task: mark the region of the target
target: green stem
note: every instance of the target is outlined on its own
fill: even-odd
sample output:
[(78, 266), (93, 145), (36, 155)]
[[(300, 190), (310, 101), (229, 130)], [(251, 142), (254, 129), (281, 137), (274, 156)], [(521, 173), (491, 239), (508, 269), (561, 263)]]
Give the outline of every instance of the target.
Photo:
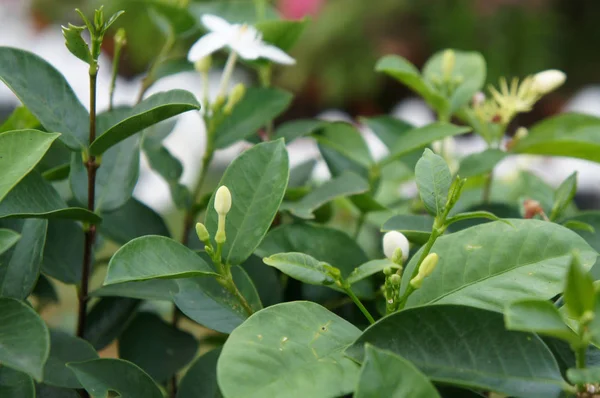
[(360, 310), (363, 313), (370, 323), (370, 324), (374, 324), (375, 322), (374, 318), (372, 316), (352, 290), (350, 286), (343, 287), (345, 291), (352, 300), (357, 306)]
[(225, 98), (228, 88), (230, 79), (234, 69), (235, 64), (237, 60), (237, 54), (233, 49), (230, 53), (226, 63), (225, 68), (223, 72), (220, 84), (219, 95), (220, 98)]
[(112, 74), (109, 92), (109, 111), (114, 108), (114, 94), (116, 85), (116, 81), (118, 73), (118, 69), (119, 65), (122, 46), (121, 44), (116, 44), (115, 49), (112, 68)]
[(138, 95), (137, 102), (138, 103), (142, 101), (144, 96), (147, 91), (156, 81), (155, 76), (154, 76), (158, 67), (165, 59), (175, 43), (175, 36), (171, 31), (166, 39), (166, 40), (158, 55), (151, 65), (147, 73), (142, 82), (142, 86)]

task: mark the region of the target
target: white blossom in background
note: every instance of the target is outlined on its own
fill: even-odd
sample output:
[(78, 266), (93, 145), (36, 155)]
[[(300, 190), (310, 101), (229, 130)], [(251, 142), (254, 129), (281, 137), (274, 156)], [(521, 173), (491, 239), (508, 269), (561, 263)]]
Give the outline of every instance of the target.
[(201, 17), (202, 23), (210, 32), (200, 38), (191, 48), (188, 54), (188, 60), (193, 63), (198, 61), (223, 48), (227, 47), (244, 59), (251, 60), (255, 60), (259, 58), (265, 58), (281, 64), (295, 64), (295, 60), (282, 50), (275, 46), (265, 43), (262, 39), (262, 35), (255, 27), (244, 24), (231, 24), (222, 18), (212, 15), (206, 14)]

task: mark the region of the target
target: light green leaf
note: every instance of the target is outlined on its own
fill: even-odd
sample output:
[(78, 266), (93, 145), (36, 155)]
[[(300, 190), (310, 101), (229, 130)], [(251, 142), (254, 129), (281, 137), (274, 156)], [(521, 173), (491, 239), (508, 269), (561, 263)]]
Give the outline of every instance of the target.
[(226, 341), (217, 365), (217, 379), (224, 396), (243, 396), (247, 398), (279, 396), (284, 390), (287, 397), (329, 397), (345, 395), (353, 390), (358, 372), (358, 366), (343, 355), (343, 349), (360, 336), (360, 331), (353, 325), (317, 304), (310, 302), (293, 302), (275, 305), (256, 313), (234, 331)]
[(120, 359), (106, 358), (102, 358), (83, 362), (72, 362), (67, 365), (75, 374), (78, 379), (88, 393), (93, 396), (104, 397), (108, 396), (110, 391), (114, 391), (124, 397), (163, 398), (163, 394), (150, 376), (137, 366), (131, 363)]
[(258, 31), (262, 33), (264, 41), (268, 42), (285, 51), (289, 51), (298, 40), (304, 31), (308, 24), (309, 20), (305, 18), (301, 20), (271, 20), (259, 22), (255, 25)]
[[(410, 296), (407, 303), (408, 307), (433, 303), (448, 304), (456, 303), (500, 311), (510, 302), (525, 299), (549, 299), (562, 292), (565, 277), (573, 249), (579, 252), (585, 269), (589, 269), (596, 260), (597, 253), (583, 239), (573, 232), (557, 224), (534, 220), (509, 219), (512, 226), (502, 222), (491, 222), (475, 226), (437, 239), (430, 252), (439, 254), (439, 261), (435, 271), (423, 281), (423, 286)], [(417, 253), (406, 267), (406, 275), (411, 274), (419, 256)], [(403, 278), (402, 291), (406, 288), (409, 278)]]
[(580, 231), (587, 232), (593, 234), (595, 233), (595, 228), (590, 224), (581, 221), (573, 220), (568, 220), (561, 223), (564, 227), (568, 228), (576, 232)]
[(334, 283), (334, 279), (327, 273), (326, 263), (320, 262), (311, 256), (301, 253), (292, 253), (279, 253), (263, 259), (264, 263), (277, 269), (289, 276), (305, 283), (317, 285), (329, 285)]
[(525, 331), (559, 338), (565, 340), (570, 343), (576, 345), (580, 343), (580, 339), (566, 324), (559, 311), (551, 301), (537, 300), (521, 300), (512, 303), (507, 306), (504, 313), (505, 319), (505, 325), (508, 330)]
[(176, 278), (207, 275), (216, 275), (215, 271), (197, 254), (183, 245), (169, 238), (158, 236), (144, 236), (133, 240), (124, 245), (114, 254), (109, 263), (104, 285), (108, 285), (125, 282), (138, 281), (159, 278)]
[(347, 278), (347, 282), (351, 285), (368, 277), (377, 273), (382, 272), (385, 268), (389, 268), (396, 269), (401, 268), (395, 263), (394, 263), (388, 259), (382, 259), (380, 260), (372, 260), (361, 265), (353, 270)]
[(392, 217), (385, 222), (382, 228), (382, 232), (394, 231), (398, 231), (404, 234), (410, 242), (422, 245), (426, 243), (432, 231), (434, 222), (434, 218), (428, 215), (423, 215), (401, 214)]
[(84, 233), (80, 225), (72, 221), (64, 220), (49, 220), (48, 225), (41, 269), (46, 274), (67, 284), (77, 284), (81, 283), (81, 278), (84, 241)]
[(355, 398), (378, 398), (382, 397), (397, 398), (439, 398), (440, 396), (436, 389), (426, 376), (419, 371), (415, 366), (408, 361), (390, 351), (379, 349), (367, 343), (365, 347), (365, 358), (361, 370), (356, 391), (354, 395)]
[(183, 35), (194, 29), (196, 22), (194, 17), (189, 12), (186, 7), (174, 5), (177, 4), (166, 3), (159, 0), (144, 0), (145, 5), (149, 6), (151, 9), (167, 20), (170, 27), (176, 35)]
[(42, 380), (44, 366), (49, 354), (50, 339), (48, 330), (44, 322), (30, 306), (22, 302), (9, 298), (0, 297), (0, 361), (4, 366), (27, 373), (38, 381)]
[(564, 384), (557, 364), (551, 352), (537, 336), (529, 333), (505, 331), (502, 314), (477, 308), (455, 305), (435, 305), (408, 309), (385, 317), (367, 329), (353, 345), (346, 350), (346, 354), (356, 361), (363, 361), (365, 356), (364, 344), (368, 343), (401, 356), (412, 363), (433, 381), (469, 388), (488, 390), (505, 394), (531, 398), (558, 397)]
[[(15, 94), (48, 131), (61, 133), (60, 140), (73, 150), (78, 150), (87, 147), (89, 124), (89, 116), (87, 111), (78, 99), (64, 77), (52, 66), (38, 56), (23, 50), (7, 47), (0, 47), (0, 78)], [(3, 144), (0, 148), (6, 148)]]
[(15, 130), (33, 129), (37, 129), (42, 126), (35, 116), (24, 106), (18, 106), (4, 122), (0, 127), (0, 133)]
[(177, 115), (192, 110), (200, 109), (200, 105), (194, 96), (189, 92), (182, 90), (173, 90), (166, 92), (157, 93), (149, 97), (131, 109), (125, 118), (109, 128), (100, 135), (96, 139), (90, 146), (90, 155), (101, 155), (110, 148), (138, 132), (146, 128)]
[(76, 26), (69, 23), (67, 27), (63, 26), (62, 28), (62, 32), (65, 39), (65, 44), (68, 50), (74, 55), (85, 63), (89, 64), (93, 61), (91, 53), (89, 48), (87, 44), (84, 40), (81, 35), (84, 30), (86, 30), (86, 26)]
[[(217, 382), (217, 377), (216, 373), (217, 361), (222, 350), (218, 348), (212, 350), (196, 359), (181, 380), (178, 390), (177, 398), (222, 398)], [(202, 384), (197, 381), (202, 379)]]
[[(0, 367), (0, 396), (8, 398), (36, 398), (36, 392), (32, 378), (26, 374), (7, 367)], [(44, 398), (43, 396), (38, 398)]]
[[(7, 194), (27, 175), (42, 158), (49, 149), (53, 141), (60, 136), (57, 134), (50, 134), (35, 130), (17, 130), (0, 133), (0, 170), (2, 170), (0, 177), (0, 202), (4, 199)], [(2, 49), (0, 46), (0, 59), (2, 54)]]
[(563, 181), (556, 191), (554, 197), (554, 202), (549, 219), (554, 220), (561, 216), (561, 215), (571, 203), (576, 193), (577, 189), (577, 172), (573, 172), (568, 178)]
[(579, 319), (588, 311), (593, 312), (595, 307), (595, 303), (593, 279), (588, 272), (589, 268), (585, 266), (577, 253), (574, 253), (570, 262), (570, 265), (566, 274), (566, 282), (563, 295), (566, 309), (570, 317), (575, 319)]
[(495, 149), (487, 149), (482, 152), (475, 153), (467, 156), (461, 161), (459, 170), (457, 174), (463, 178), (473, 177), (491, 172), (498, 163), (508, 156), (507, 153), (499, 149)]
[(10, 297), (23, 300), (28, 297), (34, 287), (39, 275), (43, 252), (45, 243), (47, 224), (47, 220), (28, 219), (23, 222), (19, 222), (11, 223), (11, 229), (15, 229), (21, 234), (21, 238), (14, 247), (5, 253), (0, 258), (0, 297)]
[(600, 383), (600, 367), (590, 367), (592, 368), (578, 369), (567, 369), (567, 377), (571, 383), (578, 384), (594, 383), (595, 384)]
[(137, 365), (155, 380), (159, 382), (165, 382), (179, 370), (189, 363), (195, 356), (198, 347), (198, 343), (193, 336), (165, 322), (157, 315), (147, 312), (139, 312), (119, 338), (119, 357)]
[(17, 243), (22, 236), (18, 233), (9, 229), (1, 228), (0, 231), (0, 255), (1, 255)]
[[(230, 164), (220, 182), (218, 186), (227, 186), (232, 195), (232, 207), (226, 218), (226, 231), (227, 239), (223, 247), (223, 257), (226, 263), (239, 265), (252, 254), (261, 241), (271, 225), (283, 198), (287, 185), (289, 173), (289, 163), (287, 151), (283, 140), (278, 140), (257, 145), (246, 151)], [(215, 195), (213, 194), (207, 208), (206, 227), (214, 238), (217, 229), (217, 216), (214, 206)]]
[[(290, 105), (292, 98), (292, 94), (283, 90), (271, 88), (255, 88), (248, 89), (240, 102), (236, 104), (231, 113), (219, 126), (215, 134), (215, 148), (219, 149), (227, 147), (254, 134), (262, 127), (279, 115)], [(260, 103), (260, 108), (255, 105)]]
[(84, 221), (96, 224), (102, 220), (100, 216), (84, 208), (78, 207), (69, 207), (52, 185), (41, 176), (35, 169), (19, 182), (0, 203), (0, 218), (31, 218), (54, 219), (64, 219)]
[(420, 196), (426, 209), (434, 216), (441, 216), (445, 208), (448, 197), (448, 192), (452, 181), (452, 177), (449, 169), (444, 159), (433, 153), (430, 149), (425, 149), (423, 156), (417, 163), (415, 170), (416, 181)]
[(44, 383), (58, 387), (73, 388), (80, 388), (82, 387), (72, 371), (66, 365), (67, 363), (85, 361), (98, 358), (98, 355), (92, 346), (86, 341), (77, 337), (58, 331), (50, 331), (50, 353), (44, 368)]
[[(315, 137), (320, 146), (324, 146), (337, 152), (344, 157), (363, 167), (368, 167), (374, 162), (366, 142), (359, 131), (353, 125), (343, 122), (333, 122), (325, 125), (323, 127)], [(332, 170), (334, 176), (341, 174)]]
[(316, 133), (319, 130), (327, 123), (323, 121), (312, 119), (297, 119), (299, 120), (294, 120), (283, 123), (275, 129), (274, 137), (277, 139), (284, 138), (287, 145), (296, 139)]
[(107, 297), (99, 300), (91, 309), (88, 314), (85, 331), (84, 332), (84, 338), (98, 351), (104, 348), (117, 338), (121, 334), (133, 317), (141, 301), (128, 298), (120, 297)]
[(494, 214), (488, 211), (482, 210), (477, 211), (472, 211), (463, 213), (459, 213), (453, 216), (446, 219), (446, 225), (448, 226), (461, 221), (475, 219), (486, 219), (494, 221), (498, 221), (506, 223), (507, 225), (511, 225), (509, 221), (503, 220), (498, 217)]

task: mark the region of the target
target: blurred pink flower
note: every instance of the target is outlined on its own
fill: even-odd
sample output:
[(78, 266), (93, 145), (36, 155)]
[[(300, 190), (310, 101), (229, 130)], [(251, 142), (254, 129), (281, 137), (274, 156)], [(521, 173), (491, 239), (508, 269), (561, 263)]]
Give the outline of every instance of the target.
[(324, 2), (324, 0), (279, 0), (279, 9), (285, 19), (300, 19), (308, 15), (316, 15), (320, 9)]

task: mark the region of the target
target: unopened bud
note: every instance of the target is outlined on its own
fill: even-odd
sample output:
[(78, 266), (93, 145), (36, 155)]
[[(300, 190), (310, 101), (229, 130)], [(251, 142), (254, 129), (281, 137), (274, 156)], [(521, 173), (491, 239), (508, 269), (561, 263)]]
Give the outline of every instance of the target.
[(593, 321), (595, 317), (595, 313), (593, 311), (589, 311), (589, 310), (583, 313), (580, 320), (581, 324), (586, 325)]
[(525, 138), (528, 134), (528, 129), (524, 127), (519, 127), (515, 133), (514, 138), (516, 140), (520, 140)]
[(410, 281), (410, 285), (415, 289), (419, 289), (422, 286), (423, 280), (433, 272), (439, 260), (439, 256), (435, 253), (430, 253), (423, 261), (420, 267), (417, 275)]
[(233, 88), (228, 97), (228, 99), (224, 109), (224, 113), (228, 114), (232, 111), (234, 106), (239, 103), (245, 94), (246, 88), (241, 82)]
[(124, 28), (119, 28), (117, 32), (114, 37), (115, 46), (119, 47), (123, 47), (126, 43), (126, 32)]
[(383, 249), (385, 256), (389, 259), (393, 261), (397, 249), (400, 249), (402, 254), (402, 261), (406, 261), (408, 257), (409, 249), (409, 243), (406, 237), (401, 233), (397, 231), (390, 231), (385, 234), (383, 238)]
[(523, 203), (524, 217), (522, 217), (526, 219), (530, 219), (535, 216), (544, 212), (540, 202), (532, 199), (526, 199)]
[(454, 70), (455, 64), (456, 59), (454, 50), (449, 49), (445, 51), (444, 50), (442, 61), (442, 70), (443, 76), (445, 80), (448, 80), (452, 74), (453, 70)]
[(194, 69), (200, 73), (208, 73), (211, 67), (212, 61), (211, 57), (210, 55), (202, 58), (194, 62)]
[(210, 239), (210, 235), (204, 224), (200, 223), (197, 223), (195, 228), (198, 237), (202, 242), (206, 242)]
[(533, 90), (540, 94), (546, 94), (557, 89), (559, 87), (565, 83), (566, 77), (565, 73), (559, 70), (547, 70), (538, 73), (533, 76)]
[(383, 269), (383, 271), (384, 275), (388, 276), (392, 275), (393, 271), (391, 267), (387, 267)]
[(223, 186), (219, 187), (215, 195), (214, 208), (219, 215), (226, 215), (230, 211), (232, 202), (230, 191), (227, 187), (223, 185)]
[(390, 281), (393, 285), (397, 287), (400, 286), (401, 280), (401, 279), (400, 275), (396, 274), (394, 274), (390, 276)]
[(395, 264), (402, 266), (403, 264), (403, 253), (402, 249), (398, 247), (394, 252), (394, 253), (391, 259)]

